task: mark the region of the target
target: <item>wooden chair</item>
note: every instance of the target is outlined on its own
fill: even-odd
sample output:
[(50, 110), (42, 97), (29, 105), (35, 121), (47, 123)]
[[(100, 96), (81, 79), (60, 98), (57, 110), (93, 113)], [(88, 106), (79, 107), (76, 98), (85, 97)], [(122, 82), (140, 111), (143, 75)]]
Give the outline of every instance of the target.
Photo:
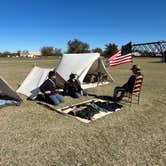
[(137, 96), (138, 105), (140, 102), (140, 98), (141, 90), (143, 82), (144, 76), (143, 75), (140, 75), (136, 76), (136, 77), (134, 85), (132, 92), (128, 94), (128, 99), (130, 103), (130, 107), (132, 104), (134, 95), (136, 98)]

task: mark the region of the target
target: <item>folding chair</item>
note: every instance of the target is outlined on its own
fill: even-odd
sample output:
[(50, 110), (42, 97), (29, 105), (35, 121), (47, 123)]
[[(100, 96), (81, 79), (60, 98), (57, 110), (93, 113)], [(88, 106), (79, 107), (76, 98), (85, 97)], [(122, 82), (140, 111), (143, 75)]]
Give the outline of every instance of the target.
[(143, 75), (140, 75), (136, 76), (136, 77), (134, 85), (132, 92), (128, 94), (128, 97), (130, 104), (131, 107), (133, 99), (134, 96), (137, 97), (138, 105), (140, 102), (140, 98), (141, 90), (143, 82), (144, 76)]

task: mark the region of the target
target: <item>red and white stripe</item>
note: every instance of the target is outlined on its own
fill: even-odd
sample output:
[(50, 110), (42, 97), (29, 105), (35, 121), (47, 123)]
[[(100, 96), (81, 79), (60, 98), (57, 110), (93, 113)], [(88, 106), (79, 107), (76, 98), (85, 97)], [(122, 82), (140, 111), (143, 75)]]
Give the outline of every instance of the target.
[(108, 59), (108, 64), (111, 68), (111, 66), (115, 66), (118, 65), (132, 62), (132, 54), (130, 53), (125, 55), (121, 55), (121, 50), (120, 50), (117, 52)]

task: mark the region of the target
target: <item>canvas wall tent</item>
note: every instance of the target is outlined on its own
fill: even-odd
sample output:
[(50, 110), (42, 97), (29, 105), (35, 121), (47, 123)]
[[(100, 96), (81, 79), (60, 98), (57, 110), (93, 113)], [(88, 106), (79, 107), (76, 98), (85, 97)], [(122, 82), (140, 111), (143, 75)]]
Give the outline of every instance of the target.
[[(104, 64), (101, 58), (99, 53), (81, 53), (79, 54), (64, 54), (57, 68), (56, 67), (57, 77), (57, 84), (59, 87), (63, 87), (64, 83), (69, 79), (69, 75), (72, 73), (77, 74), (78, 76), (78, 78), (82, 85), (84, 85), (84, 79), (87, 74), (91, 74), (93, 73), (100, 72), (106, 75), (107, 75), (107, 81), (112, 82), (113, 80), (113, 79), (109, 73), (108, 73)], [(89, 87), (87, 86), (86, 86), (87, 88)]]
[[(112, 77), (111, 76), (107, 71), (103, 62), (100, 57), (100, 54), (96, 53), (85, 53), (83, 54), (64, 54), (58, 66), (55, 70), (57, 75), (56, 83), (58, 87), (63, 88), (65, 81), (69, 80), (69, 75), (72, 73), (77, 74), (78, 78), (81, 83), (83, 88), (86, 88), (91, 87), (87, 83), (85, 87), (83, 82), (86, 75), (89, 74), (97, 72), (101, 72), (107, 75), (107, 81), (109, 82), (113, 81)], [(31, 98), (35, 98), (37, 95), (39, 91), (39, 87), (47, 78), (48, 72), (54, 69), (49, 69), (37, 67), (34, 67), (23, 82), (17, 91), (18, 92), (23, 94)]]
[[(3, 100), (7, 100), (8, 100), (8, 104), (12, 104), (11, 105), (13, 104), (11, 103), (16, 104), (21, 102), (21, 99), (18, 95), (11, 87), (0, 75), (0, 95), (1, 93), (0, 98), (2, 104), (2, 99)], [(9, 102), (9, 100), (13, 101), (11, 100), (17, 101), (13, 103), (14, 102)], [(4, 104), (5, 102), (3, 101), (3, 102)]]
[(23, 94), (32, 99), (36, 97), (39, 92), (40, 91), (38, 87), (46, 80), (49, 72), (50, 71), (53, 69), (49, 68), (51, 69), (46, 68), (42, 68), (35, 66), (27, 76), (26, 78), (21, 85), (17, 90), (17, 92)]

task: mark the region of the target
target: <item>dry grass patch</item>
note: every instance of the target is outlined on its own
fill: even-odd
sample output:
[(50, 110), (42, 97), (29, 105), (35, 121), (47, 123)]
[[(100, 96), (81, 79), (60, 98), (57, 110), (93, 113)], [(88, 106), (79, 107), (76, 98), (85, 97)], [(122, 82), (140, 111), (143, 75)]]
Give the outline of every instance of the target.
[[(31, 101), (26, 100), (26, 97), (22, 96), (24, 102), (18, 107), (7, 107), (0, 110), (0, 165), (61, 165), (65, 166), (72, 165), (102, 165), (106, 166), (115, 165), (127, 165), (132, 166), (137, 165), (154, 166), (158, 165), (165, 166), (166, 160), (166, 104), (165, 100), (166, 96), (166, 64), (154, 62), (161, 60), (150, 58), (135, 58), (135, 63), (140, 64), (145, 76), (141, 98), (141, 105), (135, 104), (130, 108), (128, 103), (123, 101), (124, 109), (97, 120), (93, 123), (85, 124), (73, 118), (61, 115)], [(9, 59), (5, 58), (0, 60), (0, 67), (1, 75), (16, 89), (34, 65), (51, 68), (57, 65), (59, 60), (53, 58), (49, 59), (21, 59)], [(94, 93), (100, 96), (111, 96), (115, 85), (121, 85), (127, 80), (130, 74), (130, 65), (122, 65), (109, 70), (115, 80), (113, 84), (108, 85), (89, 90), (90, 93)], [(73, 99), (69, 97), (65, 97), (65, 103), (57, 107), (57, 108), (87, 100), (93, 98), (90, 96), (79, 99)]]

